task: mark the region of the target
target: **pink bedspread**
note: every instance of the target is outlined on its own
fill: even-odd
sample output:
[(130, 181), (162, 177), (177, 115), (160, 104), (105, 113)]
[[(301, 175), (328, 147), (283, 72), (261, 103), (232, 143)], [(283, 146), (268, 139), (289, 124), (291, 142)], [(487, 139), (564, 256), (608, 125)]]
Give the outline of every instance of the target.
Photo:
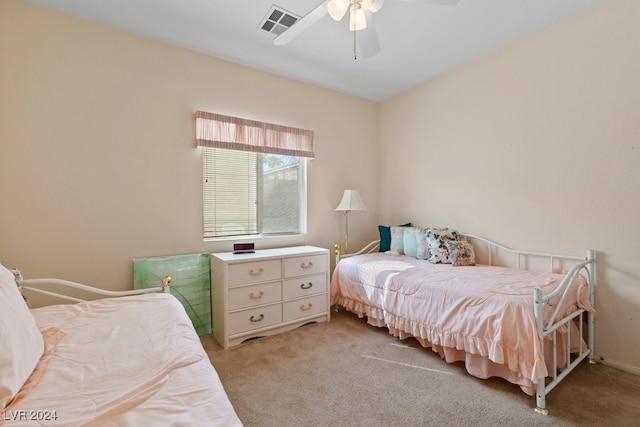
[[(45, 332), (46, 350), (36, 370), (15, 402), (5, 410), (4, 421), (6, 425), (123, 426), (171, 425), (176, 426), (237, 426), (241, 424), (206, 353), (183, 308), (175, 298), (168, 294), (150, 294), (139, 296), (105, 299), (84, 303), (46, 307), (32, 310), (38, 325)], [(44, 419), (39, 422), (35, 421), (36, 416)]]
[[(436, 264), (406, 256), (395, 256), (375, 253), (342, 259), (335, 269), (331, 284), (332, 303), (339, 304), (362, 317), (367, 316), (368, 322), (376, 326), (387, 326), (391, 333), (402, 338), (414, 336), (425, 346), (431, 347), (449, 362), (463, 360), (468, 371), (473, 375), (483, 378), (499, 376), (519, 385), (527, 394), (533, 394), (537, 383), (548, 375), (543, 352), (542, 340), (538, 336), (533, 308), (533, 289), (540, 288), (545, 295), (554, 290), (564, 276), (559, 274), (533, 272), (486, 265), (454, 267), (450, 264)], [(581, 278), (574, 283), (575, 290), (571, 292), (561, 311), (561, 316), (576, 309), (579, 294), (582, 303), (588, 295), (585, 281)], [(548, 307), (546, 316), (551, 317), (553, 308)], [(577, 347), (580, 341), (575, 333)]]

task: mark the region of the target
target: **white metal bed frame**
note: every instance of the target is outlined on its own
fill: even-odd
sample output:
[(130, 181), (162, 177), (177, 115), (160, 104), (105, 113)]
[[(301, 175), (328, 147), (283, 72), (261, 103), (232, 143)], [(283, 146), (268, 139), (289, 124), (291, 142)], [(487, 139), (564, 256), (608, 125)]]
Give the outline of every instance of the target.
[(82, 302), (88, 300), (45, 289), (42, 289), (52, 285), (62, 287), (62, 289), (74, 289), (105, 297), (118, 297), (162, 292), (166, 294), (170, 292), (171, 277), (165, 276), (162, 280), (162, 285), (157, 287), (124, 291), (110, 291), (66, 280), (53, 278), (20, 279), (16, 281), (21, 290), (27, 290), (36, 293), (54, 297), (73, 302)]
[[(572, 371), (585, 359), (589, 358), (589, 363), (595, 364), (595, 342), (594, 321), (595, 315), (584, 308), (579, 308), (568, 316), (554, 322), (563, 303), (571, 288), (571, 284), (578, 275), (585, 271), (587, 280), (590, 304), (594, 308), (594, 299), (596, 280), (596, 250), (589, 249), (585, 257), (518, 250), (512, 249), (485, 238), (471, 234), (461, 233), (467, 238), (486, 245), (489, 265), (493, 265), (493, 253), (499, 250), (515, 256), (516, 269), (522, 269), (522, 260), (527, 257), (546, 258), (550, 261), (550, 271), (554, 270), (560, 261), (569, 261), (577, 263), (568, 272), (558, 287), (550, 295), (544, 296), (541, 289), (535, 289), (533, 294), (534, 304), (533, 309), (536, 320), (538, 333), (541, 338), (543, 347), (543, 355), (547, 336), (551, 336), (551, 344), (553, 348), (553, 358), (551, 375), (547, 381), (542, 380), (537, 384), (535, 412), (545, 415), (549, 414), (546, 405), (546, 395), (552, 390)], [(577, 318), (580, 337), (583, 337), (583, 326), (585, 322), (585, 313), (587, 329), (587, 348), (583, 349), (581, 344), (578, 355), (571, 353), (571, 344), (570, 328), (566, 328), (568, 334), (563, 351), (566, 353), (567, 366), (560, 372), (557, 359), (557, 330)], [(377, 252), (379, 247), (379, 239), (371, 242), (357, 252), (349, 254), (340, 254), (340, 245), (335, 245), (336, 264), (343, 258)], [(545, 306), (550, 305), (550, 301), (560, 295), (560, 299), (548, 323), (544, 325), (543, 314)]]

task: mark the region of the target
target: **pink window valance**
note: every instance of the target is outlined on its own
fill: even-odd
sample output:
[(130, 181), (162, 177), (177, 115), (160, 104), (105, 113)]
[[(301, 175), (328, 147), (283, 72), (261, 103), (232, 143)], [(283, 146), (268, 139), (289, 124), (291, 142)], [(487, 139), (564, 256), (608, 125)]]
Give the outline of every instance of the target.
[(230, 149), (314, 158), (314, 131), (273, 124), (201, 111), (196, 111), (196, 141), (198, 146)]

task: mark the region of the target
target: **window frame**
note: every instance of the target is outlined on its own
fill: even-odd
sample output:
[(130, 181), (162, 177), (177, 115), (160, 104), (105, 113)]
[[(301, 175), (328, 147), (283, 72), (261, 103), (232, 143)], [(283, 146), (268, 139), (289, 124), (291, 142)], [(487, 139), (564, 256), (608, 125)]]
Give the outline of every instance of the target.
[[(236, 234), (230, 232), (225, 234), (220, 225), (215, 225), (218, 220), (215, 213), (209, 214), (206, 209), (214, 209), (224, 195), (217, 199), (207, 192), (217, 185), (208, 186), (208, 181), (215, 173), (215, 165), (206, 162), (214, 163), (216, 159), (211, 154), (216, 152), (207, 150), (222, 150), (226, 152), (233, 150), (210, 147), (202, 147), (202, 166), (203, 204), (202, 208), (203, 216), (203, 237), (204, 241), (231, 239), (281, 237), (307, 234), (308, 211), (307, 207), (308, 193), (308, 165), (307, 158), (298, 156), (286, 156), (296, 158), (295, 162), (288, 166), (284, 165), (282, 169), (289, 167), (295, 170), (296, 179), (297, 209), (295, 209), (297, 217), (297, 231), (283, 231), (265, 232), (265, 225), (265, 196), (266, 176), (269, 172), (264, 169), (264, 156), (281, 155), (272, 153), (255, 153), (240, 152), (246, 155), (255, 155), (254, 161), (248, 160), (248, 166), (254, 163), (256, 173), (246, 175), (248, 181), (254, 179), (253, 183), (248, 182), (254, 186), (253, 192), (249, 189), (247, 197), (251, 198), (254, 194), (256, 207), (253, 222), (250, 213), (239, 220), (230, 220), (229, 224), (237, 224), (244, 227), (245, 232)], [(236, 178), (225, 174), (227, 180)], [(282, 170), (276, 169), (270, 172), (282, 172)], [(218, 161), (224, 161), (224, 154), (222, 159), (218, 157)], [(255, 233), (252, 229), (251, 225), (255, 226)], [(220, 184), (224, 185), (224, 178)], [(268, 203), (279, 203), (272, 201)], [(220, 222), (224, 222), (223, 218)]]
[[(299, 193), (298, 201), (300, 217), (298, 231), (283, 233), (261, 233), (264, 229), (263, 218), (256, 217), (256, 222), (258, 234), (251, 234), (233, 235), (233, 238), (252, 236), (260, 237), (287, 236), (306, 234), (307, 230), (307, 200), (308, 196), (307, 175), (307, 158), (314, 158), (314, 132), (310, 130), (280, 125), (201, 111), (196, 111), (196, 144), (201, 147), (247, 151), (257, 153), (298, 157)], [(218, 235), (214, 237), (205, 235), (206, 208), (205, 185), (205, 165), (203, 156), (203, 236), (205, 240), (225, 238), (229, 236)], [(256, 196), (256, 206), (265, 206)], [(261, 181), (256, 177), (256, 184)]]

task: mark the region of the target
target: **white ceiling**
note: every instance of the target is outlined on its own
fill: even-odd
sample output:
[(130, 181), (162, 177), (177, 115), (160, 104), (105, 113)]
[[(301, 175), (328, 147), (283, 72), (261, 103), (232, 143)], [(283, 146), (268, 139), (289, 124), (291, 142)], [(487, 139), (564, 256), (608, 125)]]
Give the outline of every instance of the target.
[(386, 0), (381, 10), (374, 15), (381, 51), (372, 58), (354, 57), (353, 33), (349, 31), (347, 17), (338, 23), (327, 15), (287, 45), (277, 46), (272, 43), (274, 35), (258, 28), (274, 4), (301, 17), (320, 4), (323, 0), (25, 0), (34, 4), (220, 58), (373, 101), (380, 101), (544, 29), (600, 4), (607, 0), (461, 0), (457, 6), (446, 6), (415, 1)]

